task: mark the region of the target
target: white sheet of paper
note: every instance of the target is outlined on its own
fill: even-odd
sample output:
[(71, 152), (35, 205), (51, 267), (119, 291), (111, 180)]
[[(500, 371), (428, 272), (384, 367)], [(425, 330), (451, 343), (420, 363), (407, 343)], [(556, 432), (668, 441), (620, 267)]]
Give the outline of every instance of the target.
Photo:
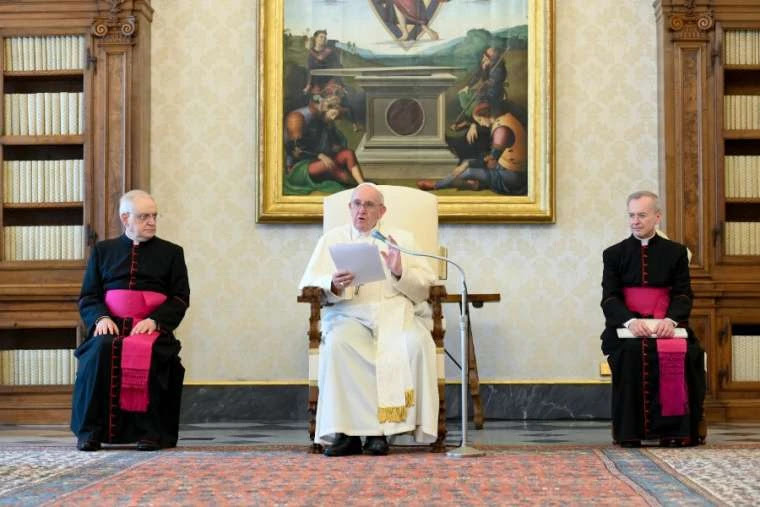
[[(617, 328), (617, 334), (619, 338), (636, 338), (631, 331), (626, 328)], [(674, 337), (679, 338), (687, 338), (688, 336), (686, 329), (682, 328), (675, 328), (674, 333)], [(653, 328), (657, 325), (658, 321), (657, 319), (644, 319), (645, 323), (651, 328)], [(652, 338), (656, 338), (656, 335), (653, 334), (649, 336)]]
[(360, 285), (385, 279), (385, 275), (381, 261), (381, 257), (377, 245), (366, 243), (339, 243), (329, 247), (332, 258), (337, 269), (350, 271), (355, 277), (352, 285)]

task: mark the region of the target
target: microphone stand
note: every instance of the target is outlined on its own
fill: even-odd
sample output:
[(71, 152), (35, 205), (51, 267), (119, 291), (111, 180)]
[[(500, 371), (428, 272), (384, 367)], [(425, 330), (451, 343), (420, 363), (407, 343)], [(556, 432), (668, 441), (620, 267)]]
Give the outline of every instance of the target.
[(468, 388), (467, 375), (469, 366), (468, 355), (469, 349), (467, 339), (468, 318), (467, 311), (467, 290), (465, 273), (461, 266), (448, 258), (423, 252), (412, 251), (389, 242), (386, 236), (374, 229), (372, 236), (389, 246), (409, 255), (433, 258), (450, 264), (457, 268), (460, 274), (462, 285), (460, 316), (460, 340), (462, 364), (461, 369), (461, 442), (460, 446), (447, 452), (446, 456), (455, 458), (484, 456), (485, 452), (467, 445), (467, 423), (468, 413), (467, 404)]

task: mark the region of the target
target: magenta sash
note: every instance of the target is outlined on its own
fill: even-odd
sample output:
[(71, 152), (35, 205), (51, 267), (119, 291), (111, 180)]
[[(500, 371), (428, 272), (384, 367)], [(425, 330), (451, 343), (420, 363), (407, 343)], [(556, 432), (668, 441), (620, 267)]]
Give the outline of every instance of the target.
[[(122, 344), (121, 372), (120, 407), (124, 411), (143, 412), (147, 411), (149, 399), (148, 379), (152, 355), (152, 347), (160, 333), (156, 331), (151, 333), (143, 334), (129, 335), (130, 329), (125, 329)], [(166, 295), (150, 291), (126, 290), (108, 290), (105, 296), (105, 302), (111, 314), (120, 318), (133, 318), (133, 324), (146, 318), (161, 304), (166, 300)]]
[[(686, 339), (668, 338), (656, 340), (660, 375), (659, 380), (659, 387), (662, 416), (680, 416), (688, 413), (688, 404), (687, 387), (685, 381), (685, 369)], [(646, 317), (661, 319), (665, 317), (670, 302), (669, 289), (664, 287), (625, 287), (623, 293), (627, 308)]]
[(687, 345), (685, 339), (660, 339), (656, 340), (660, 376), (659, 380), (661, 411), (663, 416), (681, 416), (689, 413), (687, 391), (684, 374), (686, 349)]
[(638, 313), (646, 318), (664, 319), (670, 302), (669, 289), (662, 287), (624, 287), (623, 292), (626, 306), (630, 311)]

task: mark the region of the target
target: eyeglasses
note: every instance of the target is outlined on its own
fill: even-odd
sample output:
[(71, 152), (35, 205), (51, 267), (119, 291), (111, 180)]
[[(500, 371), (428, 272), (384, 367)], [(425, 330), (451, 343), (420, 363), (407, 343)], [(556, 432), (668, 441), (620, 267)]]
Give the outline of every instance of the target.
[(361, 201), (357, 199), (350, 202), (350, 204), (352, 207), (357, 209), (363, 207), (368, 211), (372, 211), (383, 205), (372, 201)]
[(133, 212), (133, 216), (140, 222), (145, 222), (152, 218), (154, 220), (152, 221), (157, 221), (159, 217), (159, 213), (146, 213), (134, 214)]

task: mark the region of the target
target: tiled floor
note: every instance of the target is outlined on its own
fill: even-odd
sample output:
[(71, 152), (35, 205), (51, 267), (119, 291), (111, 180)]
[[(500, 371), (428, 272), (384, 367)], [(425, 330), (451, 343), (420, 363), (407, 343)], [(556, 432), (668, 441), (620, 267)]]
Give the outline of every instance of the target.
[[(486, 421), (484, 430), (475, 430), (470, 426), (467, 431), (468, 443), (472, 445), (503, 444), (532, 444), (537, 445), (559, 443), (586, 445), (605, 445), (611, 443), (610, 423), (606, 421)], [(264, 422), (219, 422), (181, 425), (179, 446), (216, 445), (235, 445), (261, 443), (309, 444), (305, 423), (300, 421)], [(0, 446), (26, 444), (33, 445), (74, 446), (75, 440), (65, 425), (0, 425)], [(715, 423), (708, 426), (708, 443), (760, 443), (760, 423)], [(461, 437), (460, 421), (449, 421), (448, 444), (458, 446)]]

